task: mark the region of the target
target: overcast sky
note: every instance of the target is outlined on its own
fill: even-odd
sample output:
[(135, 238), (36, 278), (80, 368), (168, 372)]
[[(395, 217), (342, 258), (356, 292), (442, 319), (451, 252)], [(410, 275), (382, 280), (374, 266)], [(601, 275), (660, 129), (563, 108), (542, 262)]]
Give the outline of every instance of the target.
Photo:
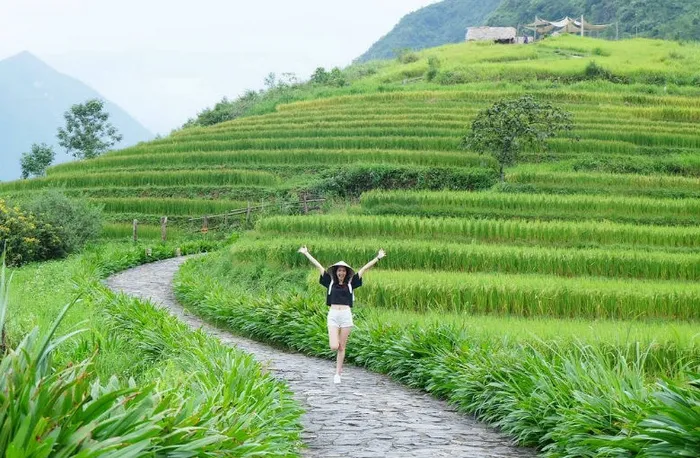
[(317, 66), (346, 66), (393, 27), (402, 16), (437, 0), (259, 0), (255, 1), (211, 0), (0, 0), (0, 60), (25, 50), (31, 52), (58, 70), (81, 80), (124, 108), (153, 132), (166, 133), (224, 96), (234, 97), (247, 88), (259, 89), (268, 72), (294, 72), (306, 79)]

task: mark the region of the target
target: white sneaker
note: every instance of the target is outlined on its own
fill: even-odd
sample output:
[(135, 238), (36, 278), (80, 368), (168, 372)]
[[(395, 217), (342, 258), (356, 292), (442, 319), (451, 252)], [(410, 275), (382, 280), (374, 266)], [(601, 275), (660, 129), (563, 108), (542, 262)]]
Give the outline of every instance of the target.
[(333, 381), (334, 381), (334, 384), (340, 384), (341, 382), (341, 376), (339, 374), (335, 374)]

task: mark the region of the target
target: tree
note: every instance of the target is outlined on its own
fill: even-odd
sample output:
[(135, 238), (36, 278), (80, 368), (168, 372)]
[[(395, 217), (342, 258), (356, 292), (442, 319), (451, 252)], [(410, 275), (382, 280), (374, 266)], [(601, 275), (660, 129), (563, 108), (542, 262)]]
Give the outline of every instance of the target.
[(73, 105), (64, 115), (66, 122), (66, 128), (59, 128), (57, 137), (60, 145), (76, 158), (81, 159), (88, 159), (97, 157), (122, 140), (122, 136), (112, 124), (108, 122), (110, 116), (104, 109), (104, 101), (96, 99), (92, 99), (80, 104)]
[(572, 129), (571, 114), (553, 106), (548, 103), (539, 102), (530, 96), (524, 96), (518, 99), (506, 101), (499, 101), (489, 108), (480, 112), (472, 123), (471, 130), (461, 141), (462, 148), (478, 152), (479, 154), (490, 153), (499, 162), (501, 182), (504, 182), (504, 167), (514, 165), (525, 148), (531, 148), (537, 150), (545, 150), (547, 146), (547, 140), (561, 131)]
[(53, 162), (55, 158), (55, 153), (53, 148), (44, 143), (38, 144), (34, 143), (31, 148), (31, 152), (26, 152), (22, 154), (20, 161), (23, 179), (27, 179), (31, 176), (39, 177), (44, 175), (46, 170)]

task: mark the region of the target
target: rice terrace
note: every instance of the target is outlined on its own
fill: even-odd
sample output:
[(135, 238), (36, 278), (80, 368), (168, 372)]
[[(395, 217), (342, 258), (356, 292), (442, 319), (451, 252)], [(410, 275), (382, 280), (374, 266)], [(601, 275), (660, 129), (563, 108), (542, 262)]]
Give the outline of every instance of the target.
[[(402, 52), (397, 58), (359, 62), (331, 72), (320, 67), (309, 80), (272, 80), (267, 88), (210, 108), (167, 136), (52, 166), (32, 178), (0, 182), (0, 237), (6, 248), (0, 293), (0, 457), (205, 457), (212, 456), (415, 457), (700, 457), (700, 44), (692, 41), (625, 37), (617, 40), (563, 34), (520, 45), (468, 42)], [(496, 109), (504, 103), (525, 103), (527, 108), (481, 140), (485, 145), (507, 144), (510, 160), (474, 144), (483, 115), (506, 116), (517, 108)], [(507, 137), (514, 122), (535, 123), (539, 108), (550, 110), (539, 129), (561, 122), (562, 128), (542, 138), (541, 129), (525, 141)], [(353, 326), (345, 348), (342, 326), (330, 327), (332, 311), (352, 304)], [(348, 305), (330, 298), (348, 271)]]

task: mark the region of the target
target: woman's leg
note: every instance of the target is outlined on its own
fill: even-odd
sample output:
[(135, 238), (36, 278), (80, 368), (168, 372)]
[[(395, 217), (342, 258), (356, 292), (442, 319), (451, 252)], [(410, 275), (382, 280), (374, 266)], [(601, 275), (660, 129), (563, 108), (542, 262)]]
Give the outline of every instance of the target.
[(345, 327), (340, 329), (340, 333), (337, 351), (336, 370), (336, 374), (341, 374), (344, 360), (345, 356), (345, 352), (348, 339), (352, 329), (352, 327)]
[(340, 337), (340, 327), (328, 325), (329, 341), (329, 346), (332, 351), (338, 351), (339, 347)]

